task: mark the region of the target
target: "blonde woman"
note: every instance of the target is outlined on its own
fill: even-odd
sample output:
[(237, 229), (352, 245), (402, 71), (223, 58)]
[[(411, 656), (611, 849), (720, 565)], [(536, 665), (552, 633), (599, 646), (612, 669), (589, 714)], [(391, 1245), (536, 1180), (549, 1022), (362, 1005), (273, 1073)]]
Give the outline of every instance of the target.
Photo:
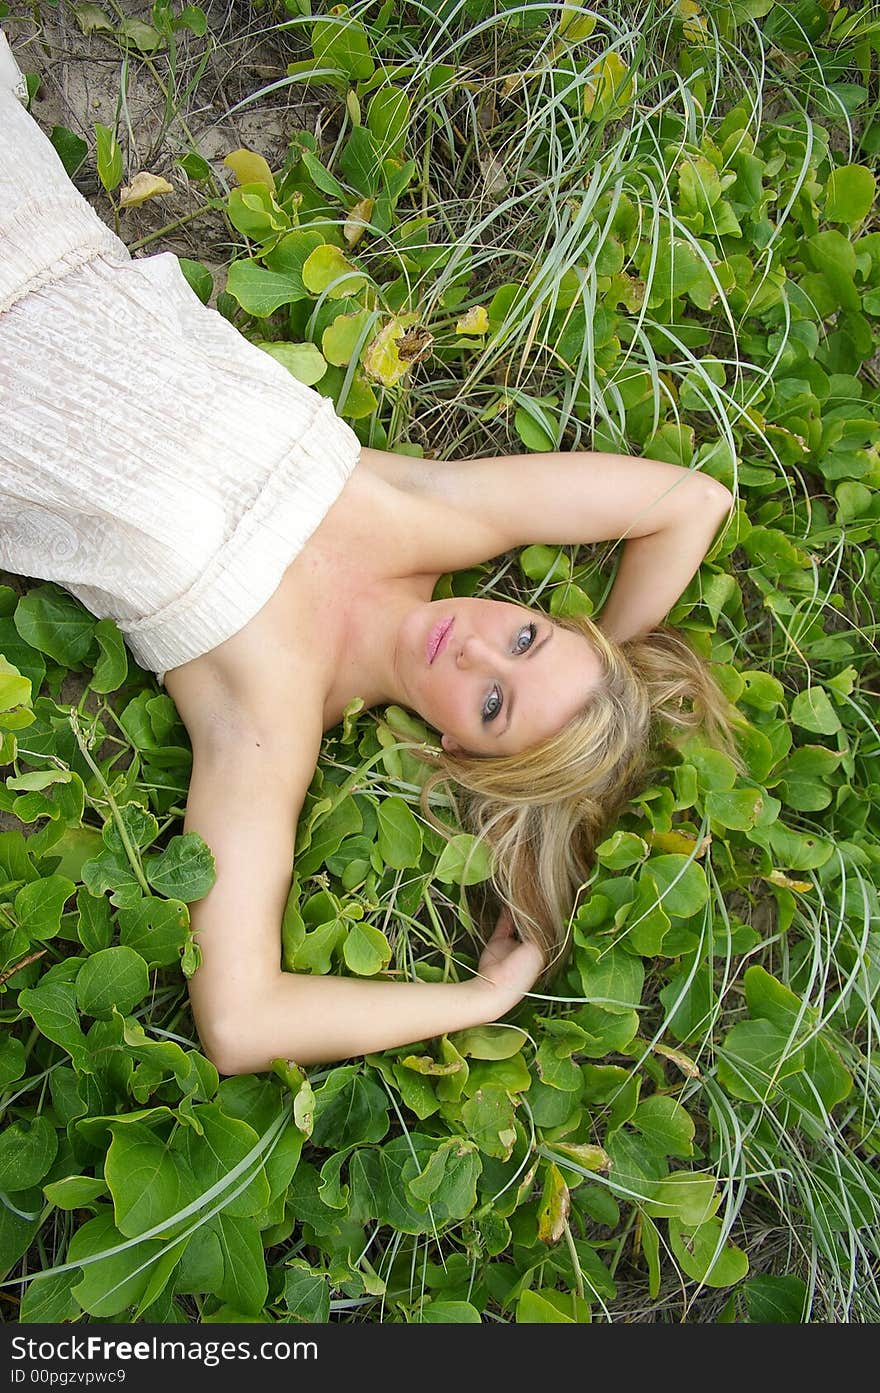
[[(135, 657), (170, 693), (192, 741), (193, 767), (184, 827), (202, 835), (216, 856), (216, 883), (190, 910), (203, 957), (189, 990), (202, 1047), (224, 1074), (265, 1069), (278, 1056), (310, 1065), (402, 1045), (501, 1017), (564, 958), (567, 920), (602, 829), (639, 785), (658, 717), (725, 738), (724, 702), (705, 668), (679, 636), (657, 627), (695, 573), (731, 507), (731, 492), (710, 477), (654, 460), (585, 452), (458, 460), (419, 459), (364, 447), (324, 397), (299, 383), (192, 294), (171, 254), (135, 260), (73, 187), (48, 140), (17, 98), (25, 94), (9, 49), (0, 34), (0, 568), (64, 585), (96, 615), (115, 619)], [(414, 708), (440, 735), (441, 769), (461, 790), (461, 812), (493, 847), (501, 914), (471, 979), (455, 984), (365, 980), (287, 973), (280, 967), (280, 924), (293, 872), (296, 823), (326, 733), (356, 696), (369, 708), (390, 702)], [(487, 599), (431, 599), (438, 577), (530, 543), (577, 544), (627, 538), (601, 621), (554, 621), (541, 611)]]

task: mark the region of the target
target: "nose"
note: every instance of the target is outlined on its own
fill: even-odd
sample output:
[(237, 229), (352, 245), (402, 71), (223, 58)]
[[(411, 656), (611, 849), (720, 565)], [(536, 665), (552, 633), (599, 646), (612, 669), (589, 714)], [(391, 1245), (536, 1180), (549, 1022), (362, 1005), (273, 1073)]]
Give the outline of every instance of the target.
[(468, 670), (476, 670), (487, 669), (491, 666), (497, 665), (497, 655), (485, 641), (477, 635), (469, 634), (460, 641), (456, 654), (456, 664), (459, 669)]

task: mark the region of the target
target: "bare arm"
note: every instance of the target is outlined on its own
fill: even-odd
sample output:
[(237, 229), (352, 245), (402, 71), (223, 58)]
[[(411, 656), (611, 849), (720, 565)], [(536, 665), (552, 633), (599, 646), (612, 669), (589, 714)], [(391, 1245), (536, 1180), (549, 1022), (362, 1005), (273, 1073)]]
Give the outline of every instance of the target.
[(270, 735), (241, 731), (235, 742), (195, 756), (184, 829), (198, 831), (214, 852), (218, 878), (209, 893), (190, 907), (202, 954), (202, 964), (190, 983), (191, 1002), (202, 1046), (221, 1072), (231, 1074), (265, 1070), (278, 1057), (306, 1065), (337, 1060), (410, 1043), (499, 1018), (520, 999), (542, 969), (540, 954), (532, 945), (510, 941), (501, 953), (487, 949), (479, 965), (484, 974), (458, 984), (404, 983), (288, 973), (280, 967), (280, 926), (292, 875), (296, 823), (320, 744), (320, 730), (303, 731), (299, 749), (279, 748)]
[(434, 544), (440, 564), (452, 570), (530, 543), (573, 545), (623, 538), (625, 544), (618, 574), (600, 622), (610, 635), (621, 640), (654, 627), (664, 617), (694, 575), (734, 497), (725, 486), (701, 472), (650, 459), (587, 451), (531, 454), (439, 463), (432, 471), (431, 489), (442, 511), (438, 514), (440, 538), (425, 540), (426, 554)]
[(703, 501), (690, 517), (684, 517), (651, 534), (630, 539), (625, 544), (612, 589), (598, 619), (599, 626), (611, 638), (621, 642), (648, 632), (662, 621), (696, 573), (720, 526), (728, 514), (732, 497), (719, 487), (717, 494), (708, 490)]

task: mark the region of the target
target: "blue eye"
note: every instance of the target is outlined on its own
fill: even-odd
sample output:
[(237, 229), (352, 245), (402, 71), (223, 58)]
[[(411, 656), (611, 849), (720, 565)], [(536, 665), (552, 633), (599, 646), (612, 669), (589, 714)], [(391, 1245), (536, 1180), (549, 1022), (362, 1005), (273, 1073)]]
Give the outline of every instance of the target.
[(495, 685), (483, 705), (482, 712), (482, 722), (487, 723), (495, 719), (501, 710), (503, 703), (503, 699), (499, 688)]
[[(495, 685), (483, 705), (481, 715), (483, 723), (487, 723), (495, 719), (503, 707), (503, 696), (500, 689)], [(531, 621), (518, 632), (512, 651), (517, 655), (527, 652), (534, 642), (537, 632), (536, 625)]]
[[(535, 623), (530, 623), (519, 632), (514, 648), (514, 652), (521, 653), (527, 651), (531, 646), (534, 641), (537, 632)], [(525, 636), (527, 640), (523, 645), (522, 640)]]

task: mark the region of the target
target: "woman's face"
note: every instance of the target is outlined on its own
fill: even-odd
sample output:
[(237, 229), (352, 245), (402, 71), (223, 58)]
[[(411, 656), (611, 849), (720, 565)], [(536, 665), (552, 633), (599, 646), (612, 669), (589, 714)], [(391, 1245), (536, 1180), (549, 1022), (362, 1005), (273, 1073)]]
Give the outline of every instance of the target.
[(456, 598), (425, 603), (408, 612), (399, 632), (396, 666), (411, 706), (442, 734), (442, 747), (451, 754), (460, 751), (483, 755), (519, 753), (557, 732), (582, 708), (601, 676), (601, 661), (595, 647), (584, 637), (560, 627), (541, 612), (510, 603), (470, 598)]

